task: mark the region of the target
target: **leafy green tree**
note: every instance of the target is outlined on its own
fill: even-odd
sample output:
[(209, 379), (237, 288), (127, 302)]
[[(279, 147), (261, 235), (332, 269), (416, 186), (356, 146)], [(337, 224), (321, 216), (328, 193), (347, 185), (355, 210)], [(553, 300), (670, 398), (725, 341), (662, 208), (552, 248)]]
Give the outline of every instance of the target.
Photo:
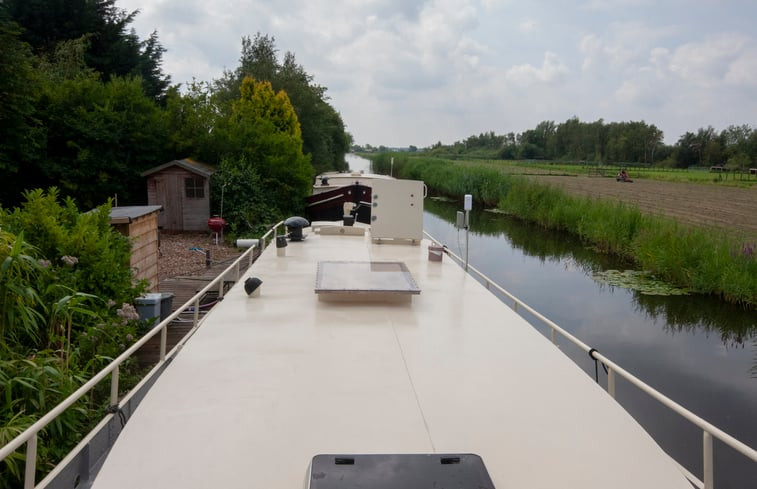
[(206, 82), (201, 82), (194, 80), (186, 87), (185, 93), (181, 93), (177, 87), (172, 87), (167, 91), (166, 102), (166, 111), (169, 134), (169, 151), (178, 157), (191, 156), (198, 160), (211, 164), (219, 164), (219, 155), (229, 153), (229, 149), (222, 146), (223, 140), (216, 136), (215, 128), (223, 118), (229, 118), (231, 111), (231, 101), (221, 103), (214, 94), (211, 86)]
[(698, 140), (695, 134), (687, 131), (685, 134), (680, 137), (675, 146), (674, 161), (675, 159), (675, 166), (681, 168), (686, 168), (699, 165), (701, 159), (700, 154), (701, 148), (701, 144)]
[(13, 23), (3, 19), (0, 15), (0, 76), (0, 175), (3, 179), (3, 184), (0, 188), (0, 202), (15, 202), (18, 197), (18, 190), (24, 180), (24, 173), (29, 173), (29, 165), (39, 157), (44, 139), (44, 132), (35, 115), (35, 108), (40, 87), (39, 79), (31, 64), (33, 60), (31, 50), (28, 45), (20, 40), (20, 29)]
[(164, 74), (162, 70), (163, 54), (167, 51), (159, 42), (157, 31), (153, 31), (148, 39), (141, 42), (140, 47), (139, 61), (136, 67), (131, 69), (130, 74), (137, 74), (141, 76), (143, 88), (147, 95), (159, 101), (164, 101), (166, 92), (170, 85), (170, 76)]
[(37, 185), (59, 185), (65, 195), (74, 196), (81, 205), (90, 208), (100, 204), (109, 196), (118, 196), (119, 202), (135, 203), (144, 201), (144, 184), (139, 173), (166, 160), (165, 143), (168, 131), (165, 115), (144, 93), (139, 79), (114, 78), (108, 82), (102, 82), (92, 77), (78, 77), (74, 79), (49, 84), (41, 102), (40, 115), (47, 129), (47, 158), (40, 163), (40, 171), (44, 178)]
[(87, 66), (100, 73), (105, 81), (115, 77), (140, 76), (146, 93), (155, 100), (161, 100), (170, 82), (170, 78), (161, 72), (163, 50), (154, 31), (143, 43), (129, 27), (139, 11), (129, 12), (116, 6), (116, 0), (6, 0), (0, 3), (0, 9), (24, 28), (23, 39), (31, 45), (37, 54), (41, 55), (54, 53), (59, 42), (84, 38), (88, 41), (85, 56)]
[(242, 50), (239, 65), (235, 70), (225, 72), (223, 77), (213, 83), (219, 107), (236, 99), (243, 79), (248, 76), (259, 80), (270, 81), (275, 91), (284, 90), (287, 94), (300, 122), (303, 142), (303, 152), (310, 155), (313, 166), (317, 172), (329, 170), (346, 170), (347, 166), (344, 156), (349, 149), (351, 139), (338, 112), (327, 102), (326, 88), (314, 83), (312, 75), (308, 74), (296, 61), (294, 54), (290, 52), (284, 53), (283, 62), (279, 61), (274, 37), (258, 33), (253, 39), (245, 36), (242, 40)]
[(16, 234), (23, 234), (24, 240), (34, 246), (40, 258), (45, 258), (51, 270), (56, 270), (55, 276), (50, 278), (50, 283), (57, 283), (77, 292), (90, 294), (119, 303), (131, 301), (139, 292), (132, 282), (132, 272), (130, 268), (130, 244), (128, 239), (115, 231), (110, 224), (110, 204), (104, 204), (91, 211), (80, 213), (74, 200), (68, 197), (61, 204), (58, 189), (52, 188), (46, 192), (37, 189), (25, 192), (23, 204), (13, 209), (5, 210), (0, 218), (2, 228)]
[(254, 236), (263, 234), (268, 228), (286, 216), (277, 206), (266, 191), (259, 171), (256, 167), (245, 155), (236, 158), (228, 157), (223, 159), (217, 171), (211, 180), (211, 185), (215, 208), (218, 214), (222, 214), (229, 226), (229, 231), (232, 236)]
[(243, 80), (240, 90), (240, 98), (233, 103), (231, 116), (216, 128), (227, 138), (226, 148), (238, 148), (226, 155), (234, 161), (249, 162), (260, 176), (261, 187), (257, 190), (272, 202), (276, 202), (281, 210), (288, 212), (296, 212), (301, 210), (304, 202), (304, 197), (309, 194), (313, 173), (309, 160), (302, 152), (302, 136), (297, 116), (286, 94), (282, 91), (275, 93), (269, 81), (256, 81), (249, 77)]

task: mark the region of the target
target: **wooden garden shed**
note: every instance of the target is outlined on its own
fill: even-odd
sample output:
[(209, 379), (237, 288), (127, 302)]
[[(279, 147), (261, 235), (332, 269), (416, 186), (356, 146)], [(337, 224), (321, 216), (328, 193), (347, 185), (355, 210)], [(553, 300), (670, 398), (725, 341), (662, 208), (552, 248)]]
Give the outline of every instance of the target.
[(186, 157), (185, 159), (175, 160), (143, 172), (142, 176), (147, 178), (148, 205), (162, 205), (163, 211), (158, 218), (158, 225), (162, 230), (171, 231), (208, 231), (207, 222), (210, 216), (209, 184), (211, 175), (215, 172), (214, 168)]
[(120, 233), (130, 238), (132, 245), (130, 265), (135, 272), (136, 279), (144, 279), (149, 282), (151, 291), (158, 291), (158, 266), (159, 250), (158, 217), (162, 206), (151, 205), (153, 206), (135, 206), (113, 207), (110, 212), (111, 225)]

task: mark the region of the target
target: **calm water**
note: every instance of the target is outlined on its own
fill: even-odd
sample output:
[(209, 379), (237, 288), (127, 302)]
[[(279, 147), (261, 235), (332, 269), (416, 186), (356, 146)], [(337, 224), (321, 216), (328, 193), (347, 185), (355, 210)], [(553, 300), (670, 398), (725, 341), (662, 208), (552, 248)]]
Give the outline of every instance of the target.
[[(567, 234), (549, 232), (488, 212), (475, 211), (471, 213), (470, 263), (513, 294), (669, 397), (752, 447), (757, 446), (757, 313), (701, 296), (677, 297), (644, 296), (626, 289), (603, 285), (592, 278), (592, 271), (627, 268), (623, 264), (594, 252)], [(616, 388), (618, 401), (650, 432), (660, 445), (696, 475), (701, 477), (702, 432), (619, 379)], [(715, 481), (718, 488), (757, 488), (757, 464), (715, 441)], [(425, 200), (424, 229), (459, 255), (464, 255), (465, 236), (453, 227), (455, 213), (463, 204)], [(585, 353), (562, 341), (561, 348), (593, 377), (594, 364)], [(353, 170), (369, 171), (366, 160), (354, 157), (348, 160)], [(600, 382), (606, 386), (606, 375), (600, 368)], [(546, 328), (536, 328), (547, 334)]]

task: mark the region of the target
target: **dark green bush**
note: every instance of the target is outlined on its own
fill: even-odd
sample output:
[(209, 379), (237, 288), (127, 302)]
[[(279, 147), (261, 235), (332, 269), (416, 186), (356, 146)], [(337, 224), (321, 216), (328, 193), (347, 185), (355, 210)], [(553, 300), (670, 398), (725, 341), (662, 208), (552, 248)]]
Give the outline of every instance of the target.
[[(56, 190), (45, 193), (41, 189), (25, 193), (25, 202), (17, 209), (0, 211), (0, 397), (0, 443), (5, 444), (73, 392), (85, 381), (134, 342), (141, 323), (132, 304), (145, 290), (145, 283), (135, 283), (130, 265), (130, 242), (110, 226), (109, 204), (81, 214), (72, 199), (59, 204)], [(61, 459), (99, 418), (108, 402), (109, 386), (103, 385), (94, 389), (87, 400), (77, 403), (41, 433), (38, 455), (38, 474), (42, 475)], [(5, 460), (0, 487), (20, 487), (19, 476), (23, 470), (24, 453), (20, 451)], [(136, 365), (128, 362), (121, 367), (122, 385), (136, 382)]]

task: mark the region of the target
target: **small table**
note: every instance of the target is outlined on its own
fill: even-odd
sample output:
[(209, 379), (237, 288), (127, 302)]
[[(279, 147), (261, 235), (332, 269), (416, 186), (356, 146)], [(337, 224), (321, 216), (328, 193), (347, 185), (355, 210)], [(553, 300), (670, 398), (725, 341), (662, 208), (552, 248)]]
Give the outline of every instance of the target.
[(413, 295), (417, 295), (421, 292), (404, 262), (378, 261), (319, 261), (318, 265), (315, 292), (321, 301), (361, 301), (374, 302), (378, 301), (397, 302), (409, 302)]

